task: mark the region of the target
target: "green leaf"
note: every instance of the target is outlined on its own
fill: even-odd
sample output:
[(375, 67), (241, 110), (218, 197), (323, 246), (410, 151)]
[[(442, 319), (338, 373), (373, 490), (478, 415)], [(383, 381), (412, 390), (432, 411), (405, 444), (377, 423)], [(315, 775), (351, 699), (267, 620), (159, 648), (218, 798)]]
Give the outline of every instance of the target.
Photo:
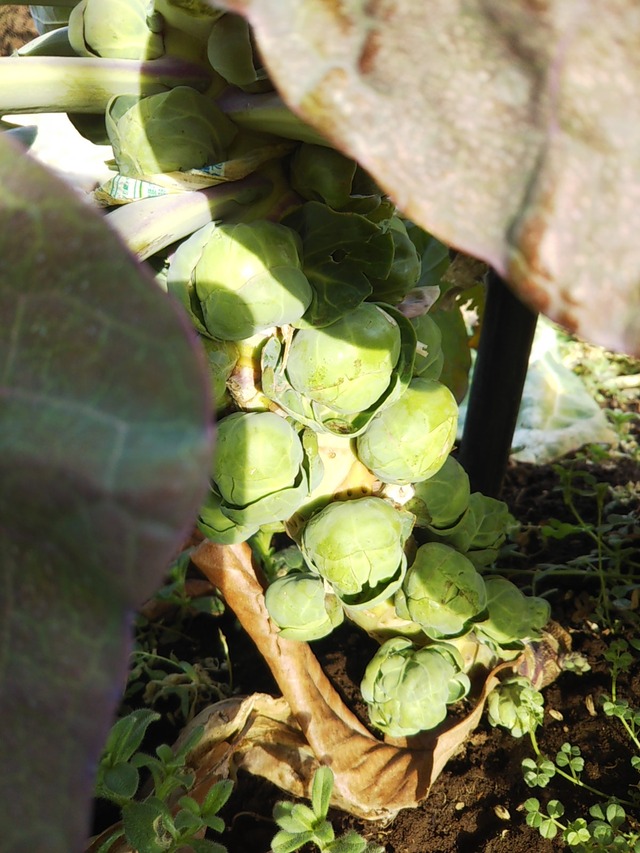
[(126, 839), (138, 853), (164, 853), (171, 845), (171, 837), (163, 825), (167, 818), (167, 807), (155, 798), (151, 800), (132, 803), (124, 807), (122, 814)]
[(315, 813), (306, 804), (300, 803), (295, 803), (291, 810), (291, 817), (298, 822), (302, 826), (309, 829), (315, 829), (318, 822)]
[(334, 841), (328, 849), (332, 853), (364, 853), (367, 849), (367, 842), (356, 831), (352, 830)]
[(103, 760), (115, 765), (129, 760), (134, 753), (138, 750), (151, 723), (160, 719), (160, 714), (147, 708), (135, 710), (118, 720), (110, 730), (104, 749), (104, 756)]
[(313, 832), (309, 831), (298, 833), (291, 833), (285, 830), (281, 830), (276, 833), (271, 842), (271, 853), (292, 853), (300, 848), (313, 839)]
[(290, 834), (299, 834), (308, 831), (307, 823), (302, 821), (296, 816), (292, 814), (294, 803), (289, 801), (278, 801), (273, 808), (273, 818), (276, 823), (281, 829)]
[(205, 839), (193, 839), (188, 842), (193, 853), (228, 853), (227, 848), (219, 843)]
[(87, 837), (93, 778), (128, 666), (131, 610), (152, 593), (194, 516), (205, 492), (211, 437), (206, 380), (191, 332), (181, 314), (129, 254), (97, 213), (60, 181), (0, 137), (0, 443), (0, 622), (2, 626), (0, 716), (10, 737), (0, 738), (0, 819), (5, 847), (19, 853), (43, 849), (55, 853), (80, 849)]
[(99, 788), (97, 784), (97, 795), (112, 799), (118, 802), (123, 799), (131, 799), (135, 794), (137, 790), (139, 782), (139, 774), (137, 768), (129, 764), (124, 763), (107, 768), (101, 778), (99, 777)]
[(328, 812), (334, 784), (334, 774), (330, 767), (322, 765), (316, 770), (312, 781), (311, 792), (311, 799), (313, 811), (318, 818), (325, 818)]
[[(628, 96), (640, 86), (640, 64), (635, 40), (637, 0), (599, 3), (597, 27), (589, 26), (579, 8), (559, 0), (538, 4), (505, 0), (454, 0), (330, 3), (315, 3), (301, 16), (299, 0), (226, 0), (221, 5), (246, 15), (255, 28), (257, 45), (274, 82), (290, 108), (361, 165), (398, 204), (404, 214), (438, 239), (490, 264), (532, 306), (596, 344), (640, 355), (640, 243), (634, 238), (640, 227), (640, 209), (635, 201), (640, 181), (640, 124), (627, 121)], [(624, 265), (611, 264), (610, 258), (624, 258)]]
[(212, 815), (217, 813), (226, 803), (229, 799), (233, 790), (233, 782), (229, 779), (224, 780), (220, 780), (211, 787), (204, 799), (201, 808), (202, 815)]

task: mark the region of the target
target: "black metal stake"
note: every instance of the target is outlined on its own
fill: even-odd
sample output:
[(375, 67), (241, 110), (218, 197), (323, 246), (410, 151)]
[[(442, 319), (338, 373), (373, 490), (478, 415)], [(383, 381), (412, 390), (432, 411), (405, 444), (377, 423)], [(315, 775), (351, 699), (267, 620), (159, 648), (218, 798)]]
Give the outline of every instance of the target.
[(487, 293), (483, 323), (469, 396), (467, 412), (461, 445), (457, 458), (469, 475), (472, 489), (494, 497), (499, 495), (505, 475), (522, 395), (538, 315), (520, 302), (496, 272), (490, 271), (487, 284)]

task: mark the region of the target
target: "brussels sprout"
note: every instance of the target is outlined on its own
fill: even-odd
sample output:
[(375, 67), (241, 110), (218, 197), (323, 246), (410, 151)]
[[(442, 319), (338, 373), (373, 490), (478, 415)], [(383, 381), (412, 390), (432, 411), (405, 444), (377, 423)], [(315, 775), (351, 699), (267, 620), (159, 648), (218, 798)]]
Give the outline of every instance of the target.
[(362, 462), (383, 482), (401, 484), (420, 482), (434, 475), (443, 465), (454, 444), (457, 426), (458, 408), (454, 397), (446, 386), (434, 381), (417, 378), (411, 381), (407, 390), (391, 405), (376, 414), (365, 431), (357, 440), (357, 453)]
[(304, 527), (301, 539), (301, 548), (311, 568), (330, 583), (340, 597), (350, 604), (366, 601), (371, 606), (372, 598), (377, 596), (381, 589), (391, 594), (391, 583), (399, 579), (406, 566), (403, 546), (410, 533), (413, 520), (411, 516), (396, 509), (381, 498), (365, 497), (349, 501), (335, 501), (313, 516)]
[(394, 248), (393, 260), (388, 275), (383, 279), (370, 278), (373, 291), (371, 300), (395, 305), (403, 300), (407, 293), (414, 288), (420, 278), (421, 266), (421, 260), (416, 248), (407, 233), (406, 227), (400, 216), (393, 216), (383, 224), (392, 236)]
[(231, 375), (239, 357), (238, 348), (231, 341), (215, 341), (201, 336), (200, 340), (203, 346), (210, 377), (213, 398), (216, 410), (223, 408), (228, 398), (226, 383)]
[(509, 730), (512, 736), (518, 738), (533, 731), (543, 722), (544, 706), (544, 699), (541, 693), (534, 688), (530, 680), (523, 677), (518, 676), (508, 679), (501, 683), (489, 694), (487, 702), (488, 721), (493, 727), (500, 726)]
[(286, 373), (293, 388), (305, 396), (338, 412), (348, 414), (368, 409), (382, 396), (389, 386), (393, 369), (399, 359), (401, 342), (398, 325), (390, 315), (376, 305), (362, 304), (350, 315), (322, 329), (301, 329), (295, 335), (289, 351)]
[(223, 514), (237, 524), (248, 527), (265, 525), (288, 518), (308, 496), (321, 474), (317, 461), (317, 447), (314, 434), (304, 431), (300, 434), (284, 419), (272, 412), (238, 412), (224, 418), (218, 423), (216, 449), (213, 467), (213, 490), (221, 497), (220, 508)]
[(349, 316), (322, 328), (304, 328), (296, 330), (289, 347), (275, 335), (265, 345), (262, 355), (262, 384), (264, 393), (298, 421), (318, 431), (330, 432), (337, 435), (355, 436), (362, 432), (378, 411), (394, 402), (405, 390), (410, 380), (415, 350), (415, 334), (409, 321), (392, 307), (361, 303)]
[(341, 208), (350, 203), (352, 184), (356, 169), (356, 163), (333, 148), (305, 143), (297, 148), (291, 160), (291, 186), (305, 199), (320, 201), (335, 209)]
[(165, 51), (162, 33), (162, 18), (154, 12), (148, 0), (83, 0), (70, 11), (68, 22), (68, 32), (69, 40), (76, 53), (82, 56), (98, 56), (106, 58), (137, 59), (155, 59), (164, 55)]
[(211, 229), (209, 237), (193, 269), (194, 284), (207, 329), (214, 337), (230, 340), (243, 340), (271, 327), (293, 323), (301, 317), (310, 303), (312, 294), (310, 285), (301, 268), (299, 239), (295, 232), (285, 226), (265, 220), (249, 223), (219, 225)]
[(208, 60), (213, 69), (230, 84), (250, 92), (262, 91), (273, 88), (264, 70), (259, 65), (256, 58), (249, 25), (246, 19), (238, 15), (228, 13), (217, 19), (210, 32), (207, 47)]
[(486, 496), (479, 492), (475, 492), (470, 495), (468, 506), (461, 518), (450, 527), (427, 525), (427, 538), (432, 541), (444, 542), (462, 552), (479, 568), (485, 567), (494, 562), (506, 537), (507, 531), (513, 520), (506, 504), (502, 501)]
[(488, 618), (474, 625), (476, 633), (501, 646), (509, 646), (522, 640), (539, 636), (541, 630), (550, 619), (550, 605), (546, 600), (536, 596), (527, 596), (513, 583), (503, 577), (489, 577), (485, 581)]
[(222, 498), (213, 491), (209, 491), (204, 503), (201, 507), (196, 524), (202, 534), (215, 543), (225, 545), (234, 544), (245, 541), (255, 534), (259, 528), (258, 524), (250, 525), (235, 524), (222, 510)]
[(362, 696), (367, 705), (371, 723), (386, 734), (395, 737), (409, 736), (434, 728), (446, 718), (448, 704), (459, 700), (468, 692), (470, 685), (468, 676), (460, 671), (461, 663), (456, 649), (441, 643), (418, 649), (409, 639), (398, 637), (385, 641), (368, 665), (361, 683)]
[(188, 86), (178, 86), (168, 91), (142, 98), (135, 95), (117, 95), (108, 102), (105, 117), (107, 131), (120, 173), (127, 176), (144, 177), (167, 172), (197, 168), (224, 160), (228, 148), (236, 133), (236, 128), (211, 99)]
[(289, 639), (304, 641), (311, 641), (326, 636), (344, 620), (344, 612), (338, 598), (326, 590), (324, 583), (318, 576), (307, 572), (294, 572), (277, 579), (268, 586), (265, 595), (266, 606), (272, 620), (278, 628), (280, 636)]
[(417, 341), (417, 351), (413, 369), (414, 376), (436, 380), (440, 378), (444, 364), (444, 354), (442, 348), (442, 334), (439, 326), (429, 314), (423, 314), (415, 318), (411, 318), (411, 322), (415, 329)]
[(404, 619), (410, 619), (419, 624), (427, 635), (434, 639), (456, 636), (469, 629), (469, 622), (480, 615), (486, 606), (486, 591), (483, 579), (466, 557), (448, 546), (438, 543), (426, 543), (418, 548), (414, 562), (407, 571), (402, 586), (396, 594), (395, 604), (398, 615)]
[(423, 527), (446, 528), (455, 525), (467, 508), (470, 497), (470, 485), (468, 475), (454, 457), (448, 456), (441, 469), (428, 479), (415, 484), (413, 488), (413, 495), (404, 505), (405, 509), (416, 515), (416, 526)]

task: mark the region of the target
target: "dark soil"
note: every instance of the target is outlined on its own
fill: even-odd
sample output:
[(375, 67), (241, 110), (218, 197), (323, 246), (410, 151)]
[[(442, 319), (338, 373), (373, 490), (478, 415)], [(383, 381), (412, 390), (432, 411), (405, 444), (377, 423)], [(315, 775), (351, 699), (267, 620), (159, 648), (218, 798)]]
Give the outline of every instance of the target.
[(0, 11), (0, 56), (10, 55), (14, 49), (20, 47), (35, 37), (37, 33), (29, 12), (28, 6), (1, 6)]

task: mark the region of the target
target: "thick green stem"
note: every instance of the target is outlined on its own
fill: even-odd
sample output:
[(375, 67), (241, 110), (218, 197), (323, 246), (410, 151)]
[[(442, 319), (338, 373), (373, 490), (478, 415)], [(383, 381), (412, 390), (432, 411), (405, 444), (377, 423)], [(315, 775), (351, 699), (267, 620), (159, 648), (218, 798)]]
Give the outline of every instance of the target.
[(172, 243), (182, 239), (213, 220), (227, 218), (241, 209), (243, 205), (250, 205), (269, 193), (271, 186), (268, 180), (255, 174), (241, 180), (222, 184), (199, 191), (178, 193), (139, 200), (117, 208), (106, 216), (107, 223), (119, 233), (130, 249), (140, 260), (144, 260)]
[(320, 145), (329, 146), (330, 144), (321, 134), (302, 120), (287, 107), (277, 93), (248, 94), (240, 90), (228, 90), (217, 102), (221, 109), (239, 126), (245, 129), (269, 133), (289, 139)]
[(166, 91), (178, 85), (190, 86), (204, 92), (210, 84), (210, 74), (202, 66), (169, 56), (149, 61), (76, 57), (12, 57), (0, 57), (0, 115), (41, 112), (72, 112), (103, 113), (109, 100), (113, 95), (132, 94), (145, 96)]

